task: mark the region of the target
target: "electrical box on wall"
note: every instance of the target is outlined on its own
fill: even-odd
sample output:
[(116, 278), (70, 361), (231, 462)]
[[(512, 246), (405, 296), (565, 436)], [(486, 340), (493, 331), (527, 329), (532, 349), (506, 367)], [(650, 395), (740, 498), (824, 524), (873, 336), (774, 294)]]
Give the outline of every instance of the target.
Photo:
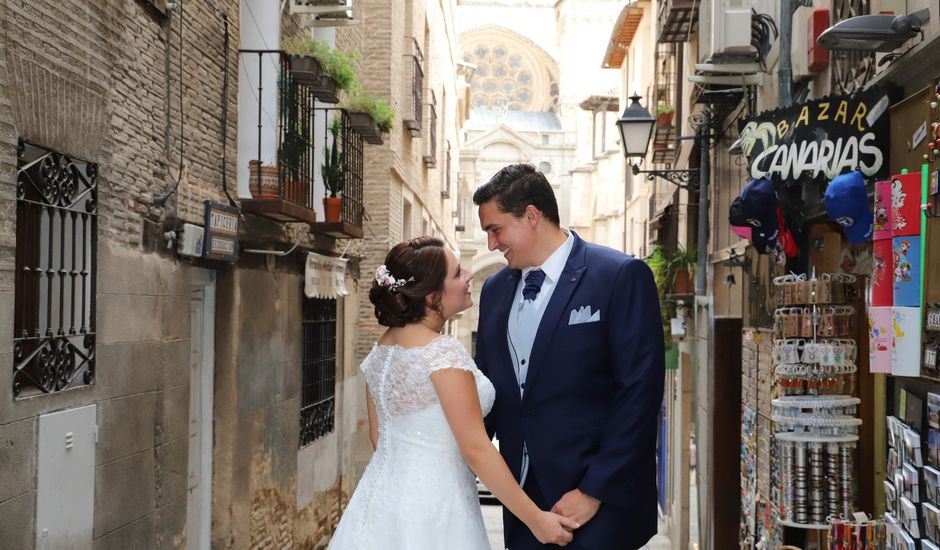
[(792, 34), (791, 63), (794, 79), (805, 79), (813, 77), (827, 67), (829, 59), (829, 51), (817, 45), (816, 40), (829, 26), (829, 8), (800, 6), (794, 13), (792, 24)]
[(188, 223), (185, 223), (182, 227), (178, 242), (177, 251), (181, 256), (199, 257), (203, 257), (203, 250), (204, 228), (200, 226)]

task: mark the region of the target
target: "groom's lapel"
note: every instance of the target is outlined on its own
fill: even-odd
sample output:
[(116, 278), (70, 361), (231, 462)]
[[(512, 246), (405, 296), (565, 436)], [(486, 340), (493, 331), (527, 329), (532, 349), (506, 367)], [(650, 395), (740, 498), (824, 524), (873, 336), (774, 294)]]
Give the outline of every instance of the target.
[[(518, 385), (513, 366), (512, 358), (509, 352), (508, 335), (508, 323), (510, 312), (515, 300), (515, 296), (521, 274), (520, 270), (508, 269), (504, 278), (500, 281), (502, 288), (498, 291), (496, 303), (498, 308), (496, 318), (496, 331), (499, 344), (496, 351), (500, 360), (496, 361), (496, 365), (504, 365), (508, 368), (501, 369), (501, 374), (507, 377), (513, 386)], [(519, 395), (514, 390), (513, 395)]]
[(582, 240), (575, 233), (575, 240), (565, 268), (556, 284), (553, 292), (538, 328), (530, 357), (530, 366), (527, 372), (525, 390), (522, 398), (523, 402), (528, 398), (536, 376), (540, 370), (547, 356), (547, 352), (559, 322), (563, 318), (569, 302), (573, 294), (581, 282), (586, 269), (585, 260), (586, 249)]

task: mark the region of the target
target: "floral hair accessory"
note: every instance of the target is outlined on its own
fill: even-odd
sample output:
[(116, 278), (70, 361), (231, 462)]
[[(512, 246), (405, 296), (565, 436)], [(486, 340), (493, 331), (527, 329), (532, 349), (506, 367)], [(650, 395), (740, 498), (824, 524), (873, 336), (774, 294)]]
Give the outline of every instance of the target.
[(411, 276), (408, 280), (402, 279), (396, 279), (389, 271), (386, 265), (383, 264), (378, 267), (375, 272), (375, 281), (381, 286), (390, 288), (393, 292), (406, 284), (415, 280), (415, 278)]

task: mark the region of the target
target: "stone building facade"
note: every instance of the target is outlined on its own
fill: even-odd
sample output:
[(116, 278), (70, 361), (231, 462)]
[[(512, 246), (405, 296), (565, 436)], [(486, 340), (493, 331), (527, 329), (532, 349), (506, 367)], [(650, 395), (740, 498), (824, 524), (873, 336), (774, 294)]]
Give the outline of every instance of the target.
[[(403, 232), (403, 197), (412, 197), (412, 235), (433, 231), (455, 246), (453, 213), (457, 186), (447, 197), (448, 142), (456, 175), (457, 133), (466, 101), (457, 65), (452, 4), (356, 2), (351, 15), (360, 25), (309, 30), (310, 16), (291, 14), (286, 4), (257, 0), (165, 3), (161, 0), (0, 3), (0, 336), (0, 499), (0, 546), (5, 548), (60, 547), (65, 536), (82, 548), (323, 548), (371, 453), (359, 361), (377, 334), (366, 296), (372, 270)], [(205, 225), (204, 201), (242, 206), (251, 198), (245, 175), (252, 156), (242, 145), (246, 120), (257, 120), (258, 92), (240, 84), (251, 56), (239, 49), (278, 50), (283, 36), (311, 34), (360, 56), (359, 74), (368, 92), (390, 98), (399, 115), (383, 146), (364, 146), (365, 221), (362, 239), (335, 238), (293, 221), (279, 221), (243, 211), (237, 217), (240, 255), (234, 264), (183, 257), (176, 250), (188, 233), (184, 224)], [(426, 137), (412, 137), (404, 124), (403, 37), (416, 35), (426, 62), (425, 86), (437, 92), (437, 151), (428, 154)], [(349, 259), (344, 277), (348, 295), (311, 299), (304, 296), (306, 252)], [(71, 285), (67, 291), (27, 284), (30, 276)], [(57, 202), (40, 204), (35, 219), (23, 215), (54, 191)], [(66, 473), (72, 481), (54, 491), (49, 487)], [(40, 176), (32, 161), (53, 163)], [(311, 195), (319, 202), (323, 182), (316, 181)], [(322, 152), (322, 134), (311, 147)], [(74, 313), (54, 313), (52, 304)], [(277, 107), (263, 114), (277, 119)]]

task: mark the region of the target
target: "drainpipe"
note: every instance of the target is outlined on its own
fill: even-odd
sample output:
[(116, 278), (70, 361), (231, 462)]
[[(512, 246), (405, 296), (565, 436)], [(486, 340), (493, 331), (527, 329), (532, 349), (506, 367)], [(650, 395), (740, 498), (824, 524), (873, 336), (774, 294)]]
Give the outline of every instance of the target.
[(711, 111), (707, 106), (703, 112), (702, 122), (698, 130), (701, 153), (699, 172), (699, 195), (697, 261), (695, 285), (695, 295), (700, 296), (706, 296), (707, 278), (706, 268), (707, 264), (709, 229), (708, 216), (709, 209), (708, 200), (709, 195), (711, 132)]
[(792, 102), (792, 78), (791, 55), (793, 8), (793, 0), (780, 0), (780, 23), (779, 25), (780, 33), (779, 37), (780, 41), (778, 74), (778, 84), (779, 106), (784, 107), (790, 106)]

